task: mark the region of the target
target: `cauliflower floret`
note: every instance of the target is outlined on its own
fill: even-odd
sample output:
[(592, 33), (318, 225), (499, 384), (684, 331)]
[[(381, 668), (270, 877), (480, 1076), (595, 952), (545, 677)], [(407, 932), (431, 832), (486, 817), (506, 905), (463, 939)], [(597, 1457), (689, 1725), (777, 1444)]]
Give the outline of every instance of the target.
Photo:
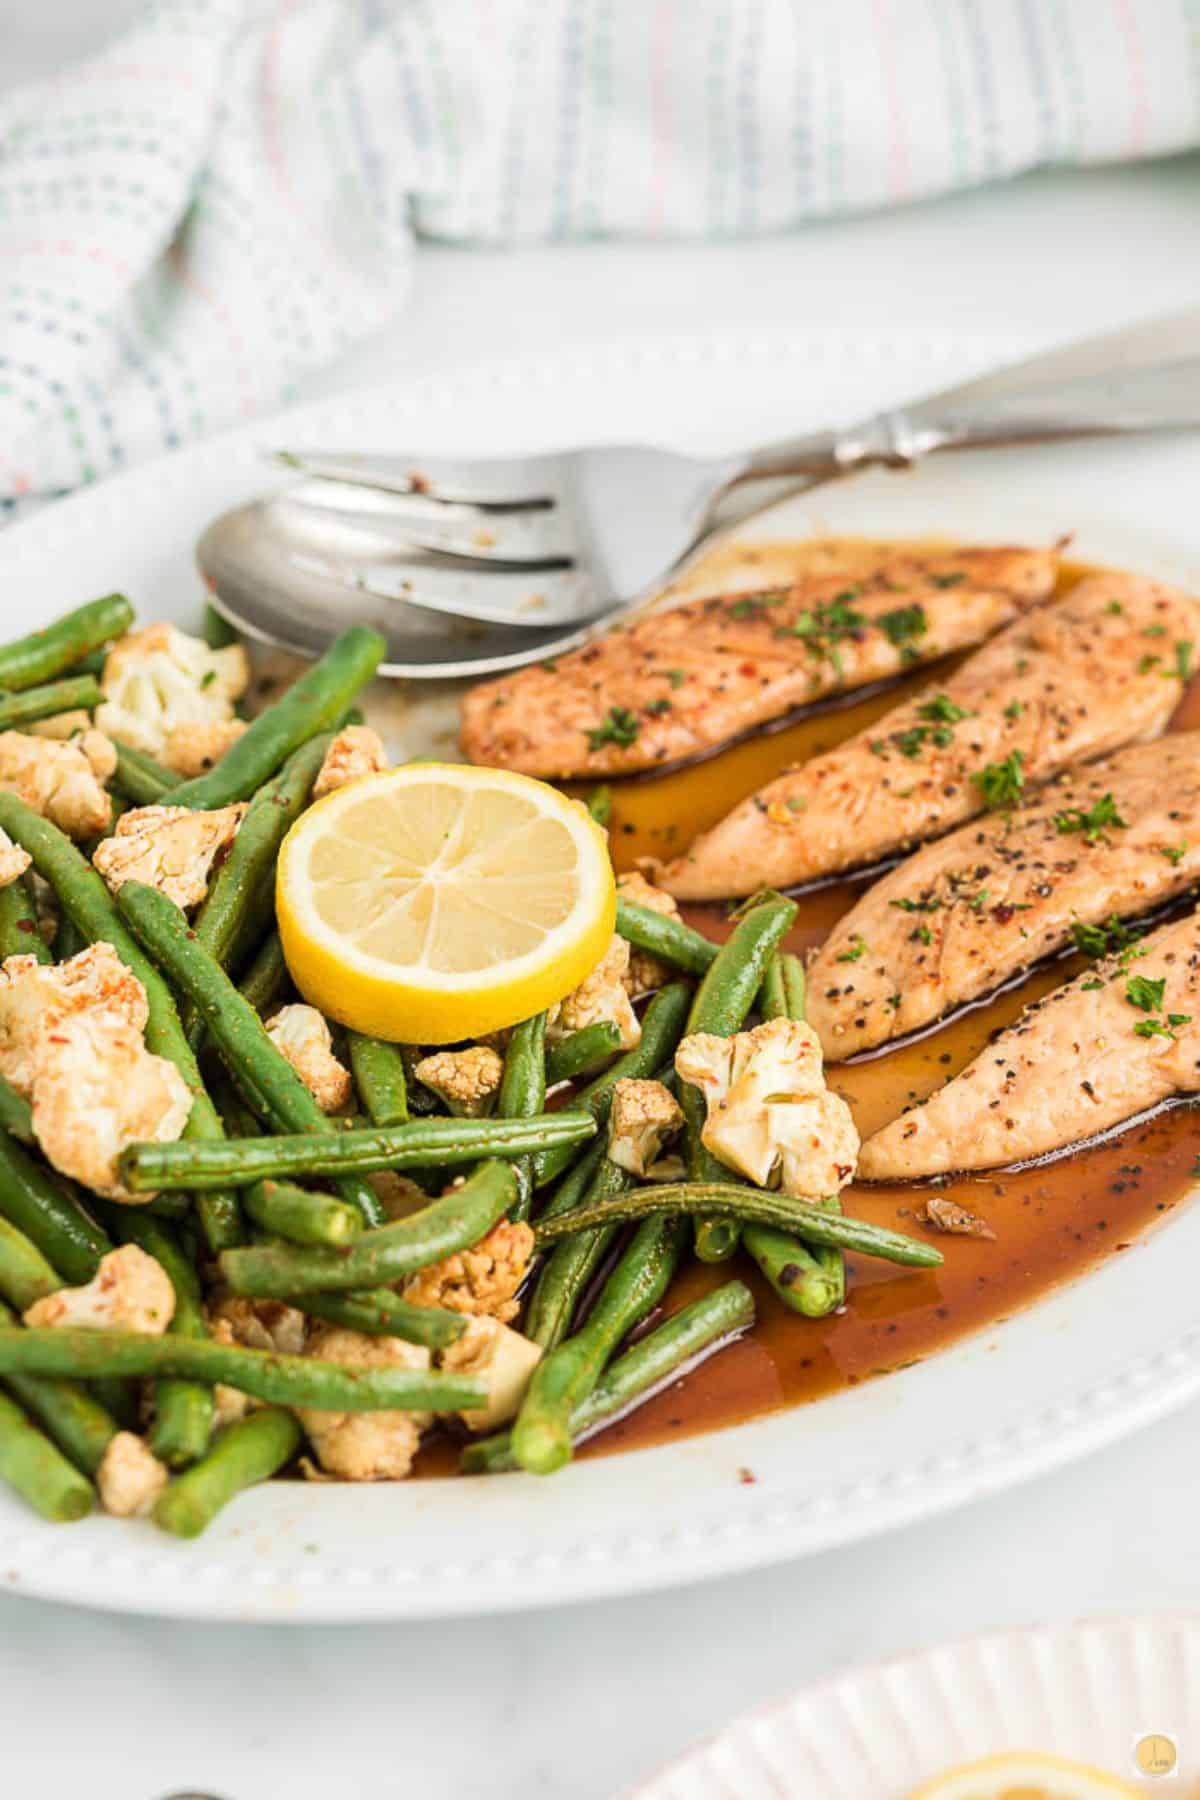
[(630, 960), (630, 946), (626, 940), (614, 933), (602, 959), (590, 975), (547, 1013), (546, 1036), (548, 1041), (555, 1042), (588, 1025), (599, 1022), (612, 1022), (620, 1032), (619, 1047), (623, 1052), (633, 1048), (640, 1042), (641, 1028), (625, 986)]
[(501, 1084), (503, 1073), (503, 1060), (496, 1050), (486, 1045), (479, 1044), (460, 1051), (441, 1051), (425, 1057), (416, 1064), (413, 1072), (417, 1080), (438, 1094), (453, 1113), (459, 1116), (480, 1116), (488, 1112)]
[(30, 735), (59, 741), (69, 741), (75, 739), (91, 728), (91, 716), (85, 709), (74, 709), (49, 716), (29, 723), (25, 728)]
[(298, 1003), (284, 1006), (272, 1017), (266, 1027), (268, 1035), (325, 1113), (331, 1113), (345, 1105), (351, 1095), (352, 1079), (349, 1070), (344, 1067), (333, 1053), (331, 1031), (323, 1015), (315, 1008), (306, 1004)]
[(621, 1079), (614, 1087), (609, 1118), (607, 1155), (611, 1161), (634, 1175), (643, 1176), (659, 1154), (666, 1140), (681, 1128), (684, 1122), (682, 1110), (673, 1095), (661, 1082), (645, 1079)]
[(283, 1354), (298, 1355), (304, 1352), (307, 1326), (306, 1316), (296, 1308), (281, 1301), (228, 1295), (210, 1313), (210, 1323), (215, 1341)]
[(95, 1480), (104, 1512), (123, 1518), (147, 1516), (168, 1481), (168, 1469), (151, 1452), (142, 1438), (129, 1431), (118, 1431), (109, 1442), (96, 1472)]
[[(402, 1480), (409, 1474), (419, 1445), (421, 1431), (431, 1420), (432, 1414), (397, 1410), (346, 1413), (298, 1407), (296, 1411), (324, 1472), (346, 1481)], [(402, 1368), (427, 1371), (431, 1362), (430, 1350), (390, 1337), (373, 1337), (341, 1327), (317, 1327), (308, 1345), (308, 1355), (358, 1371)]]
[(0, 1073), (27, 1099), (31, 1096), (39, 1036), (43, 1029), (75, 1013), (97, 1010), (118, 1015), (140, 1034), (149, 1015), (144, 987), (107, 942), (99, 941), (57, 966), (42, 967), (34, 956), (11, 956), (0, 965)]
[(413, 1304), (440, 1307), (477, 1316), (490, 1316), (506, 1323), (514, 1318), (520, 1309), (515, 1297), (528, 1272), (534, 1248), (534, 1233), (527, 1224), (502, 1220), (472, 1248), (451, 1255), (414, 1273), (404, 1281), (402, 1296)]
[(114, 747), (100, 731), (87, 730), (75, 741), (63, 743), (14, 731), (0, 732), (0, 789), (15, 794), (26, 804), (75, 839), (87, 839), (106, 831), (112, 819), (112, 805), (103, 783), (111, 777), (116, 763)]
[(120, 1154), (132, 1142), (172, 1142), (180, 1137), (191, 1112), (192, 1093), (175, 1064), (147, 1050), (141, 1031), (115, 1012), (95, 1010), (70, 1015), (42, 1028), (37, 1038), (30, 1098), (34, 1133), (46, 1157), (58, 1170), (108, 1198), (142, 1205), (155, 1196), (128, 1192), (120, 1182), (117, 1165)]
[(20, 878), (31, 865), (31, 858), (25, 850), (13, 842), (6, 832), (0, 827), (0, 888), (7, 887)]
[[(679, 907), (674, 897), (653, 884), (639, 871), (629, 871), (617, 876), (618, 895), (637, 905), (668, 918), (680, 919)], [(653, 956), (632, 946), (624, 984), (632, 1000), (656, 991), (672, 978), (672, 970)]]
[(386, 750), (378, 733), (368, 726), (351, 725), (344, 728), (334, 738), (327, 751), (312, 790), (314, 800), (367, 775), (385, 770), (388, 766)]
[(163, 1335), (174, 1317), (176, 1301), (173, 1283), (158, 1261), (133, 1242), (102, 1255), (95, 1277), (86, 1286), (63, 1288), (35, 1302), (23, 1313), (25, 1324), (32, 1327), (114, 1328), (150, 1335)]
[(696, 1033), (680, 1042), (674, 1061), (679, 1074), (704, 1092), (708, 1107), (701, 1141), (716, 1157), (762, 1187), (779, 1187), (797, 1197), (815, 1200), (835, 1193), (853, 1177), (860, 1142), (847, 1104), (825, 1088), (819, 1041), (807, 1023), (779, 1018), (728, 1038)]
[(493, 1317), (472, 1317), (463, 1335), (442, 1352), (441, 1365), (445, 1371), (482, 1378), (487, 1382), (488, 1396), (484, 1406), (462, 1411), (459, 1416), (471, 1431), (490, 1431), (515, 1416), (519, 1409), (533, 1372), (543, 1353), (542, 1347)]
[(130, 810), (118, 820), (114, 835), (103, 840), (93, 853), (93, 862), (114, 894), (129, 879), (155, 887), (183, 910), (204, 900), (214, 862), (235, 837), (247, 807), (242, 802), (209, 812), (170, 806), (152, 805)]
[(233, 704), (249, 684), (250, 670), (245, 650), (238, 644), (217, 650), (167, 624), (157, 624), (121, 639), (108, 654), (101, 682), (105, 700), (96, 712), (96, 725), (180, 772), (195, 773), (222, 754), (242, 726), (233, 718)]

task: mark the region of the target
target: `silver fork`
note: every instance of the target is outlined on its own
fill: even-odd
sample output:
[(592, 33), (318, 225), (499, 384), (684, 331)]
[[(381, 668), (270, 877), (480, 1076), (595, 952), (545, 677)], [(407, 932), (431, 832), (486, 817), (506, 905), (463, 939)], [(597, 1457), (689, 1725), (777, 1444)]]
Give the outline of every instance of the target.
[(1048, 353), (843, 429), (811, 434), (745, 453), (704, 460), (641, 445), (600, 446), (518, 458), (455, 458), (284, 451), (275, 458), (304, 478), (298, 484), (218, 519), (199, 541), (198, 556), (220, 610), (248, 634), (311, 654), (351, 617), (377, 625), (389, 640), (386, 673), (427, 677), (475, 674), (516, 666), (564, 649), (647, 604), (711, 532), (723, 497), (747, 482), (787, 480), (806, 489), (871, 466), (905, 467), (934, 452), (1142, 432), (1200, 429), (1200, 308)]

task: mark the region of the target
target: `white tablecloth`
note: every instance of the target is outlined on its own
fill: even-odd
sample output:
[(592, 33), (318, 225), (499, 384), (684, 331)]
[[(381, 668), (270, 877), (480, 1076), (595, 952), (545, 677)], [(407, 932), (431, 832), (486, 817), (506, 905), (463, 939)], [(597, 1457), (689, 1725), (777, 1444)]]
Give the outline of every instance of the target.
[[(992, 1626), (1118, 1612), (1200, 1609), (1200, 1405), (1073, 1468), (947, 1518), (820, 1559), (677, 1593), (502, 1619), (391, 1628), (258, 1630), (157, 1623), (50, 1607), (0, 1593), (0, 1791), (52, 1800), (151, 1800), (192, 1788), (237, 1800), (327, 1800), (331, 1796), (602, 1800), (739, 1710), (838, 1667)], [(310, 388), (312, 392), (470, 357), (616, 332), (784, 322), (1003, 327), (1059, 335), (1193, 302), (1200, 296), (1200, 161), (1030, 182), (906, 213), (813, 230), (789, 241), (710, 249), (603, 248), (498, 256), (428, 250), (421, 255), (412, 307), (403, 322)], [(59, 0), (61, 29), (81, 32), (120, 11), (114, 0)], [(15, 31), (25, 32), (30, 8), (0, 0), (1, 81), (25, 72), (8, 61)], [(56, 45), (43, 16), (26, 44), (29, 71), (82, 44)]]

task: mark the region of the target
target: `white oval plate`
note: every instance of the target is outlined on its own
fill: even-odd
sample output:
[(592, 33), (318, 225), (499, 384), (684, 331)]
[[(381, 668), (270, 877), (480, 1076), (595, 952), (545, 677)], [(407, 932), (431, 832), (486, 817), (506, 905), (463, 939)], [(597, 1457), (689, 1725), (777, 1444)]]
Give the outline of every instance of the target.
[[(638, 1787), (629, 1800), (906, 1800), (914, 1786), (964, 1762), (1007, 1751), (1036, 1750), (1090, 1763), (1148, 1793), (1192, 1795), (1200, 1766), (1200, 1620), (1147, 1619), (1037, 1628), (975, 1638), (845, 1673), (745, 1716)], [(1143, 1763), (1162, 1766), (1164, 1773), (1142, 1777), (1135, 1754), (1141, 1744)]]
[[(274, 1484), (239, 1499), (197, 1544), (180, 1545), (149, 1526), (96, 1518), (68, 1530), (46, 1527), (0, 1493), (0, 1570), (16, 1590), (128, 1611), (250, 1620), (351, 1620), (484, 1612), (649, 1589), (817, 1551), (962, 1503), (1027, 1478), (1149, 1422), (1200, 1390), (1200, 1340), (1193, 1271), (1200, 1259), (1200, 1212), (1185, 1210), (1123, 1257), (1028, 1312), (922, 1365), (816, 1405), (673, 1446), (588, 1461), (545, 1481), (520, 1476), (362, 1488)], [(645, 439), (716, 450), (780, 437), (956, 380), (1026, 348), (1016, 341), (826, 333), (621, 343), (499, 363), (356, 394), (229, 434), (84, 492), (0, 536), (0, 634), (8, 636), (98, 592), (126, 589), (143, 617), (195, 622), (200, 595), (190, 547), (209, 518), (268, 485), (260, 450), (272, 444), (524, 451), (573, 441)], [(912, 474), (871, 476), (830, 488), (789, 509), (788, 528), (886, 533), (946, 530), (968, 536), (1043, 539), (1075, 529), (1080, 553), (1200, 584), (1200, 438), (950, 458)], [(432, 721), (452, 719), (451, 695), (424, 696), (407, 730), (404, 689), (385, 708), (397, 736), (426, 738)]]

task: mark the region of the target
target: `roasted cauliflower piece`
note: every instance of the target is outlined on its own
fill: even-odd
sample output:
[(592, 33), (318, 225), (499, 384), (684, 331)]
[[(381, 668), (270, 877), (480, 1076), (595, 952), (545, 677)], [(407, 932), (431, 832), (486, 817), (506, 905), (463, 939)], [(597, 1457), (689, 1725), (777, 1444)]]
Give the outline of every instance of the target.
[(217, 760), (244, 727), (234, 716), (233, 705), (249, 684), (250, 668), (246, 652), (239, 644), (215, 650), (171, 625), (160, 623), (119, 640), (107, 657), (101, 683), (105, 698), (95, 715), (96, 725), (183, 775), (197, 774)]
[(526, 1223), (511, 1224), (504, 1218), (472, 1248), (451, 1255), (414, 1273), (403, 1282), (402, 1295), (413, 1304), (441, 1307), (475, 1316), (490, 1316), (504, 1323), (511, 1321), (520, 1309), (515, 1296), (527, 1276), (534, 1248), (534, 1233)]
[(173, 1284), (162, 1266), (140, 1246), (130, 1243), (103, 1255), (93, 1280), (84, 1286), (61, 1289), (33, 1303), (23, 1314), (25, 1324), (32, 1327), (112, 1328), (156, 1336), (165, 1333), (174, 1316), (176, 1300)]
[(643, 1176), (655, 1161), (667, 1140), (683, 1126), (683, 1112), (675, 1098), (661, 1082), (647, 1079), (622, 1079), (614, 1086), (609, 1120), (607, 1154), (610, 1160), (634, 1175)]
[(169, 1473), (165, 1465), (154, 1456), (142, 1438), (131, 1432), (122, 1430), (116, 1433), (107, 1446), (94, 1478), (103, 1510), (113, 1516), (124, 1518), (148, 1516), (158, 1496), (167, 1485)]
[(145, 992), (139, 980), (119, 958), (111, 945), (101, 940), (57, 966), (43, 967), (33, 955), (9, 956), (0, 967), (0, 1072), (28, 1100), (32, 1091), (38, 1039), (43, 1029), (73, 1014), (94, 1010), (117, 1014), (140, 1034), (147, 1022), (148, 1010)]
[(68, 743), (12, 731), (0, 732), (0, 789), (12, 793), (75, 840), (94, 837), (108, 829), (112, 816), (112, 803), (103, 785), (115, 771), (116, 757), (112, 744), (100, 731), (88, 729)]
[[(666, 917), (677, 919), (681, 916), (675, 898), (653, 884), (640, 871), (629, 871), (617, 876), (617, 893), (630, 902)], [(631, 999), (637, 999), (654, 992), (672, 979), (672, 970), (653, 956), (631, 946), (629, 965), (623, 982)]]
[(503, 1078), (503, 1059), (496, 1050), (486, 1045), (478, 1044), (461, 1051), (440, 1051), (425, 1057), (415, 1065), (414, 1074), (417, 1080), (439, 1095), (454, 1115), (469, 1117), (481, 1116), (490, 1110)]
[(353, 725), (343, 728), (334, 738), (327, 751), (312, 790), (313, 799), (319, 798), (367, 775), (383, 771), (389, 766), (386, 751), (378, 733), (368, 726)]
[(0, 888), (6, 888), (21, 877), (30, 866), (32, 859), (25, 850), (13, 842), (6, 832), (0, 829)]
[(826, 1089), (819, 1042), (811, 1027), (801, 1021), (774, 1019), (727, 1039), (701, 1033), (684, 1038), (676, 1051), (675, 1066), (681, 1077), (701, 1089), (708, 1105), (701, 1141), (720, 1160), (762, 1187), (778, 1187), (795, 1196), (813, 1201), (833, 1194), (853, 1178), (860, 1142), (847, 1104)]
[(533, 1372), (543, 1353), (541, 1347), (493, 1317), (472, 1317), (463, 1335), (442, 1352), (441, 1365), (444, 1370), (485, 1379), (489, 1396), (482, 1407), (462, 1411), (459, 1416), (471, 1431), (489, 1431), (516, 1416)]
[(180, 1070), (170, 1061), (147, 1050), (142, 1033), (116, 1012), (94, 1010), (69, 1015), (43, 1028), (37, 1036), (30, 1098), (34, 1133), (46, 1157), (58, 1170), (106, 1197), (132, 1204), (148, 1203), (154, 1194), (128, 1192), (119, 1180), (119, 1154), (132, 1142), (174, 1142), (182, 1133), (191, 1111), (192, 1095)]
[(626, 940), (614, 933), (602, 960), (577, 988), (547, 1013), (546, 1038), (552, 1043), (587, 1025), (599, 1022), (612, 1022), (620, 1032), (619, 1048), (622, 1052), (631, 1049), (640, 1042), (641, 1028), (625, 985), (630, 963), (630, 946)]
[(331, 1031), (323, 1015), (314, 1007), (301, 1003), (284, 1005), (275, 1013), (266, 1026), (268, 1035), (302, 1081), (325, 1113), (334, 1113), (350, 1099), (353, 1077), (333, 1053)]
[(73, 709), (30, 722), (25, 729), (30, 735), (62, 741), (75, 739), (91, 728), (91, 716), (85, 709)]
[(304, 1352), (307, 1327), (306, 1315), (283, 1301), (227, 1295), (210, 1311), (209, 1320), (214, 1337), (219, 1341), (282, 1354), (299, 1355)]
[(247, 809), (244, 802), (209, 811), (155, 804), (130, 810), (118, 820), (114, 835), (104, 839), (93, 852), (93, 862), (114, 894), (130, 879), (156, 888), (183, 910), (198, 904), (205, 898), (215, 860), (231, 845)]
[[(350, 1413), (299, 1408), (295, 1409), (323, 1471), (339, 1479), (354, 1482), (401, 1480), (408, 1475), (419, 1446), (421, 1432), (431, 1420), (431, 1414), (397, 1410)], [(430, 1350), (390, 1337), (372, 1337), (343, 1327), (316, 1327), (306, 1349), (311, 1357), (359, 1370), (398, 1368), (428, 1370), (431, 1362)]]

